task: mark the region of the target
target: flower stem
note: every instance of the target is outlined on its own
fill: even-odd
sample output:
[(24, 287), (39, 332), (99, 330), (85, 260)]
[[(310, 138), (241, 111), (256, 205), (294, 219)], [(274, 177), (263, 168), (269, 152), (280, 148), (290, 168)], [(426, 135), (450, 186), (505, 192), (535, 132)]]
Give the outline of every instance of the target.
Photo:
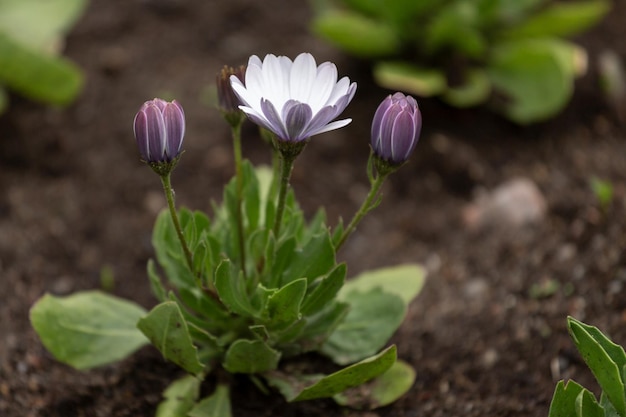
[(282, 221), (287, 192), (289, 187), (289, 182), (295, 159), (295, 156), (282, 154), (281, 163), (281, 173), (277, 208), (273, 231), (275, 238), (278, 239)]
[(174, 201), (174, 194), (171, 185), (170, 173), (168, 173), (160, 176), (167, 201), (171, 217), (178, 237), (186, 259), (189, 269), (193, 274), (193, 264), (191, 251), (189, 249), (183, 235), (181, 226), (178, 217)]
[(244, 279), (247, 275), (246, 268), (245, 238), (244, 231), (242, 207), (243, 201), (243, 179), (242, 162), (241, 139), (241, 127), (242, 123), (232, 124), (232, 130), (233, 146), (235, 165), (236, 179), (237, 204), (236, 209), (237, 225), (238, 241), (240, 256), (240, 268), (243, 273)]
[(378, 174), (370, 180), (371, 187), (369, 193), (359, 209), (355, 214), (349, 224), (344, 230), (341, 236), (335, 246), (337, 252), (345, 242), (348, 237), (356, 228), (356, 227), (367, 213), (377, 206), (379, 202), (376, 198), (387, 176)]

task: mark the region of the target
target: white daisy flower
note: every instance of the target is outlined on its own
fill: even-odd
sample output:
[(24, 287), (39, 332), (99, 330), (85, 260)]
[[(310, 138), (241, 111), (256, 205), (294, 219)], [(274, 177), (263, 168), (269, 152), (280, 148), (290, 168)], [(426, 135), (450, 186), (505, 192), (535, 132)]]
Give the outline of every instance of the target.
[(332, 62), (324, 62), (318, 66), (313, 56), (308, 53), (301, 53), (294, 61), (284, 56), (267, 55), (262, 62), (256, 55), (250, 56), (245, 75), (245, 83), (235, 76), (230, 77), (232, 87), (242, 104), (239, 108), (255, 123), (264, 127), (276, 134), (280, 140), (288, 142), (299, 142), (308, 140), (311, 136), (343, 127), (350, 123), (351, 119), (332, 121), (340, 115), (352, 99), (356, 91), (356, 84), (345, 77), (337, 81), (337, 68)]

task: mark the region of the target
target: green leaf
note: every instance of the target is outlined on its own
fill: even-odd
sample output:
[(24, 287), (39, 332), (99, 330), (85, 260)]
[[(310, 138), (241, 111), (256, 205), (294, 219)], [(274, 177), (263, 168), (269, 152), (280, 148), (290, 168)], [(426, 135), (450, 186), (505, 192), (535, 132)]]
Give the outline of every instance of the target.
[[(331, 240), (328, 231), (312, 237), (301, 249), (296, 249), (288, 258), (288, 263), (285, 264), (285, 268), (282, 272), (280, 287), (288, 283), (300, 278), (307, 278), (308, 282), (312, 282), (315, 278), (326, 275), (336, 264), (334, 247)], [(279, 273), (278, 269), (274, 269), (275, 273)]]
[(587, 390), (583, 390), (576, 399), (576, 412), (579, 417), (605, 417), (604, 411), (597, 401), (593, 394)]
[[(158, 215), (153, 229), (152, 240), (152, 244), (155, 250), (157, 260), (165, 272), (168, 280), (174, 287), (195, 287), (196, 285), (193, 275), (187, 266), (184, 253), (174, 227), (168, 210), (164, 210)], [(187, 210), (181, 210), (179, 214), (183, 217)]]
[(609, 399), (617, 411), (622, 417), (626, 416), (626, 395), (624, 389), (624, 383), (621, 372), (626, 363), (626, 358), (623, 348), (613, 343), (596, 328), (582, 323), (571, 317), (568, 317), (568, 327), (573, 340), (582, 356), (594, 375), (602, 389)]
[(30, 320), (45, 347), (60, 361), (78, 369), (86, 369), (111, 363), (125, 358), (141, 347), (147, 344), (147, 340), (136, 328), (137, 320), (146, 313), (143, 308), (131, 302), (96, 291), (85, 291), (62, 298), (47, 294), (37, 301), (30, 311)]
[(525, 124), (542, 120), (552, 117), (566, 105), (573, 93), (575, 68), (576, 64), (573, 60), (569, 62), (565, 59), (565, 55), (572, 56), (572, 50), (567, 43), (552, 41), (533, 40), (529, 41), (500, 43), (495, 47), (487, 69), (489, 77), (494, 88), (505, 95), (505, 105), (500, 110), (510, 119), (521, 124)]
[(605, 393), (601, 393), (600, 400), (600, 404), (601, 406), (604, 410), (604, 417), (620, 417), (618, 412), (615, 409), (615, 408), (608, 398)]
[(512, 27), (504, 32), (503, 36), (515, 38), (542, 37), (565, 37), (574, 35), (587, 29), (599, 22), (609, 11), (611, 7), (610, 1), (602, 0), (592, 0), (588, 1), (555, 2), (533, 16), (527, 19), (523, 20), (521, 24)]
[(81, 15), (88, 4), (87, 0), (0, 0), (0, 30), (21, 44), (34, 50), (49, 53), (56, 53), (62, 43), (62, 38)]
[(483, 33), (479, 27), (479, 16), (477, 8), (472, 2), (465, 2), (458, 1), (451, 2), (446, 5), (429, 19), (426, 28), (426, 32), (423, 41), (427, 53), (432, 54), (441, 53), (450, 49), (459, 52), (463, 55), (472, 58), (481, 58), (484, 54), (488, 47), (488, 43)]
[(137, 327), (146, 335), (151, 342), (163, 355), (168, 360), (178, 365), (189, 373), (198, 374), (204, 369), (204, 365), (199, 362), (197, 348), (193, 345), (187, 324), (177, 303), (173, 301), (168, 301), (158, 305), (137, 323)]
[(229, 386), (222, 384), (218, 384), (213, 394), (199, 402), (187, 415), (190, 417), (232, 417), (231, 406), (229, 396)]
[(555, 389), (549, 410), (549, 417), (576, 417), (576, 398), (585, 390), (581, 385), (570, 379), (566, 385), (562, 379), (558, 383)]
[(274, 293), (269, 297), (267, 305), (267, 310), (269, 317), (270, 327), (274, 328), (277, 327), (282, 328), (293, 323), (301, 318), (300, 309), (307, 287), (307, 281), (305, 277), (291, 282)]
[(0, 31), (0, 57), (2, 57), (2, 65), (0, 65), (0, 81), (7, 87), (31, 99), (57, 105), (66, 105), (73, 101), (83, 87), (83, 77), (81, 71), (69, 60), (46, 55), (23, 46)]
[(527, 16), (541, 4), (546, 2), (546, 0), (498, 0), (499, 20), (507, 22), (514, 22), (519, 20), (523, 20)]
[(467, 71), (463, 85), (452, 87), (448, 87), (442, 98), (448, 103), (456, 107), (469, 107), (477, 105), (487, 100), (491, 92), (491, 84), (487, 75), (484, 70), (476, 69)]
[(400, 42), (393, 28), (384, 22), (378, 21), (362, 15), (345, 11), (327, 11), (313, 20), (312, 29), (314, 33), (350, 53), (362, 57), (374, 57), (394, 54), (399, 50)]
[(264, 342), (260, 340), (256, 340), (252, 341), (243, 339), (239, 339), (232, 344), (226, 353), (223, 365), (226, 370), (231, 373), (242, 373), (251, 374), (264, 372), (276, 369), (281, 353), (273, 349)]
[(215, 287), (219, 297), (223, 304), (233, 313), (246, 317), (250, 317), (256, 315), (256, 310), (252, 305), (249, 297), (246, 291), (245, 283), (242, 276), (235, 271), (231, 263), (228, 259), (224, 259), (219, 265), (215, 273)]
[(373, 354), (383, 347), (400, 325), (405, 317), (407, 308), (403, 300), (400, 296), (383, 291), (379, 288), (374, 288), (366, 292), (352, 291), (341, 297), (341, 300), (346, 302), (350, 305), (350, 309), (346, 317), (328, 339), (321, 349), (322, 353), (330, 357), (338, 364), (343, 365), (360, 360)]
[(324, 308), (332, 300), (333, 300), (339, 291), (344, 285), (347, 268), (346, 264), (343, 263), (336, 266), (328, 275), (317, 282), (313, 289), (306, 297), (302, 306), (301, 313), (308, 316), (318, 312)]
[(198, 378), (189, 375), (177, 380), (170, 384), (163, 394), (165, 399), (158, 406), (155, 417), (187, 417), (188, 413), (194, 405), (199, 395), (201, 382)]
[[(269, 373), (264, 376), (271, 385), (275, 386), (288, 401), (301, 401), (334, 396), (350, 388), (359, 386), (384, 373), (392, 367), (396, 360), (396, 347), (393, 345), (378, 354), (327, 376), (296, 376), (275, 372)], [(316, 381), (311, 384), (312, 378)]]
[(167, 295), (165, 290), (163, 286), (159, 275), (156, 269), (154, 261), (150, 259), (147, 264), (147, 271), (149, 278), (151, 289), (153, 294), (159, 302), (163, 302), (167, 299)]
[[(372, 409), (385, 406), (394, 402), (408, 391), (414, 383), (416, 375), (412, 366), (405, 362), (398, 360), (385, 372), (367, 383), (365, 386), (352, 388), (334, 396), (335, 401), (342, 406), (348, 406), (361, 409), (364, 408)], [(364, 395), (365, 392), (370, 395)]]
[(426, 273), (423, 267), (417, 264), (403, 264), (364, 272), (348, 281), (343, 287), (339, 293), (339, 298), (343, 300), (351, 291), (360, 291), (364, 292), (372, 289), (379, 288), (388, 293), (395, 294), (401, 298), (404, 304), (408, 306), (413, 299), (417, 296), (422, 289), (425, 281)]
[(429, 97), (443, 93), (447, 88), (447, 83), (445, 74), (441, 71), (435, 69), (418, 67), (405, 62), (389, 62), (378, 62), (374, 68), (374, 77), (378, 85), (391, 90), (396, 90), (414, 94), (423, 97)]

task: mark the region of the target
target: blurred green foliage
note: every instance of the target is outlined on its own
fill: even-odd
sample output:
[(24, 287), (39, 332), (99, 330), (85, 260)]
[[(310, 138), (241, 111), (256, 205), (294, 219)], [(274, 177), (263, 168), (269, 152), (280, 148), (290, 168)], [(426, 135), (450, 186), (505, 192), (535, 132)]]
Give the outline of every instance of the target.
[(48, 104), (63, 105), (70, 103), (81, 90), (83, 83), (82, 73), (72, 62), (60, 56), (66, 34), (83, 12), (87, 4), (87, 0), (0, 0), (0, 113), (7, 109), (8, 103), (7, 89), (27, 98)]
[(575, 78), (586, 72), (587, 56), (583, 48), (565, 39), (582, 32), (600, 21), (610, 9), (610, 0), (584, 0), (556, 2), (545, 0), (315, 0), (315, 17), (311, 27), (314, 33), (354, 56), (373, 61), (374, 78), (379, 85), (424, 97), (437, 96), (456, 107), (469, 107), (485, 103), (515, 122), (523, 124), (544, 120), (556, 115), (567, 103), (573, 94)]
[(584, 361), (590, 369), (602, 391), (599, 399), (589, 390), (572, 380), (566, 381), (559, 381), (554, 392), (549, 411), (549, 417), (626, 417), (626, 386), (625, 382), (626, 370), (626, 354), (622, 346), (616, 344), (612, 341), (596, 327), (586, 324), (568, 316), (567, 324), (570, 335)]

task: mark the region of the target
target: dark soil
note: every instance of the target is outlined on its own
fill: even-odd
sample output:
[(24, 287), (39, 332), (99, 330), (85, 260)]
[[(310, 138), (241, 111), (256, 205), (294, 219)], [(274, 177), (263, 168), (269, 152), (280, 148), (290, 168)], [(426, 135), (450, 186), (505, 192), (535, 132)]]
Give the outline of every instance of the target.
[[(153, 416), (163, 388), (181, 373), (151, 348), (145, 348), (122, 363), (83, 373), (56, 362), (44, 349), (28, 322), (29, 307), (45, 292), (64, 295), (78, 290), (99, 288), (102, 268), (111, 268), (115, 278), (114, 293), (149, 307), (153, 305), (144, 266), (151, 254), (150, 233), (156, 214), (164, 205), (158, 178), (139, 160), (132, 133), (132, 119), (141, 103), (156, 96), (175, 97), (185, 106), (188, 123), (184, 156), (173, 177), (179, 204), (210, 211), (210, 200), (221, 198), (221, 187), (232, 174), (230, 132), (209, 103), (215, 74), (224, 65), (242, 65), (250, 55), (272, 53), (292, 56), (308, 50), (320, 61), (330, 60), (359, 84), (355, 100), (344, 113), (355, 120), (346, 128), (316, 137), (297, 162), (292, 183), (307, 213), (326, 205), (330, 219), (350, 217), (368, 189), (365, 171), (371, 115), (386, 92), (374, 86), (366, 69), (308, 34), (309, 9), (299, 2), (240, 0), (195, 2), (178, 0), (95, 0), (68, 40), (66, 54), (86, 71), (86, 87), (80, 99), (67, 109), (51, 109), (15, 98), (9, 111), (0, 118), (0, 329), (0, 415), (6, 417)], [(562, 114), (551, 121), (523, 129), (482, 110), (459, 111), (432, 100), (420, 100), (425, 127), (414, 158), (385, 184), (383, 204), (364, 221), (342, 252), (351, 276), (365, 269), (407, 262), (422, 262), (429, 271), (427, 283), (392, 342), (399, 346), (399, 356), (417, 369), (417, 381), (408, 394), (393, 405), (371, 412), (346, 411), (328, 400), (287, 405), (278, 394), (264, 396), (245, 380), (236, 379), (233, 390), (234, 416), (546, 416), (554, 387), (560, 378), (574, 378), (598, 393), (598, 388), (570, 340), (565, 327), (567, 314), (598, 326), (620, 344), (626, 344), (626, 256), (626, 130), (616, 111), (599, 93), (595, 64), (599, 51), (610, 48), (626, 60), (626, 2), (618, 2), (604, 23), (580, 39), (590, 54), (590, 73), (578, 82), (576, 97)], [(534, 225), (470, 230), (462, 221), (465, 208), (479, 191), (487, 192), (517, 176), (534, 181), (547, 200), (547, 215)], [(593, 175), (613, 183), (615, 198), (604, 211), (588, 185)], [(268, 161), (268, 154), (251, 125), (245, 131), (244, 154), (256, 162)], [(532, 289), (554, 283), (554, 290), (536, 294)]]

